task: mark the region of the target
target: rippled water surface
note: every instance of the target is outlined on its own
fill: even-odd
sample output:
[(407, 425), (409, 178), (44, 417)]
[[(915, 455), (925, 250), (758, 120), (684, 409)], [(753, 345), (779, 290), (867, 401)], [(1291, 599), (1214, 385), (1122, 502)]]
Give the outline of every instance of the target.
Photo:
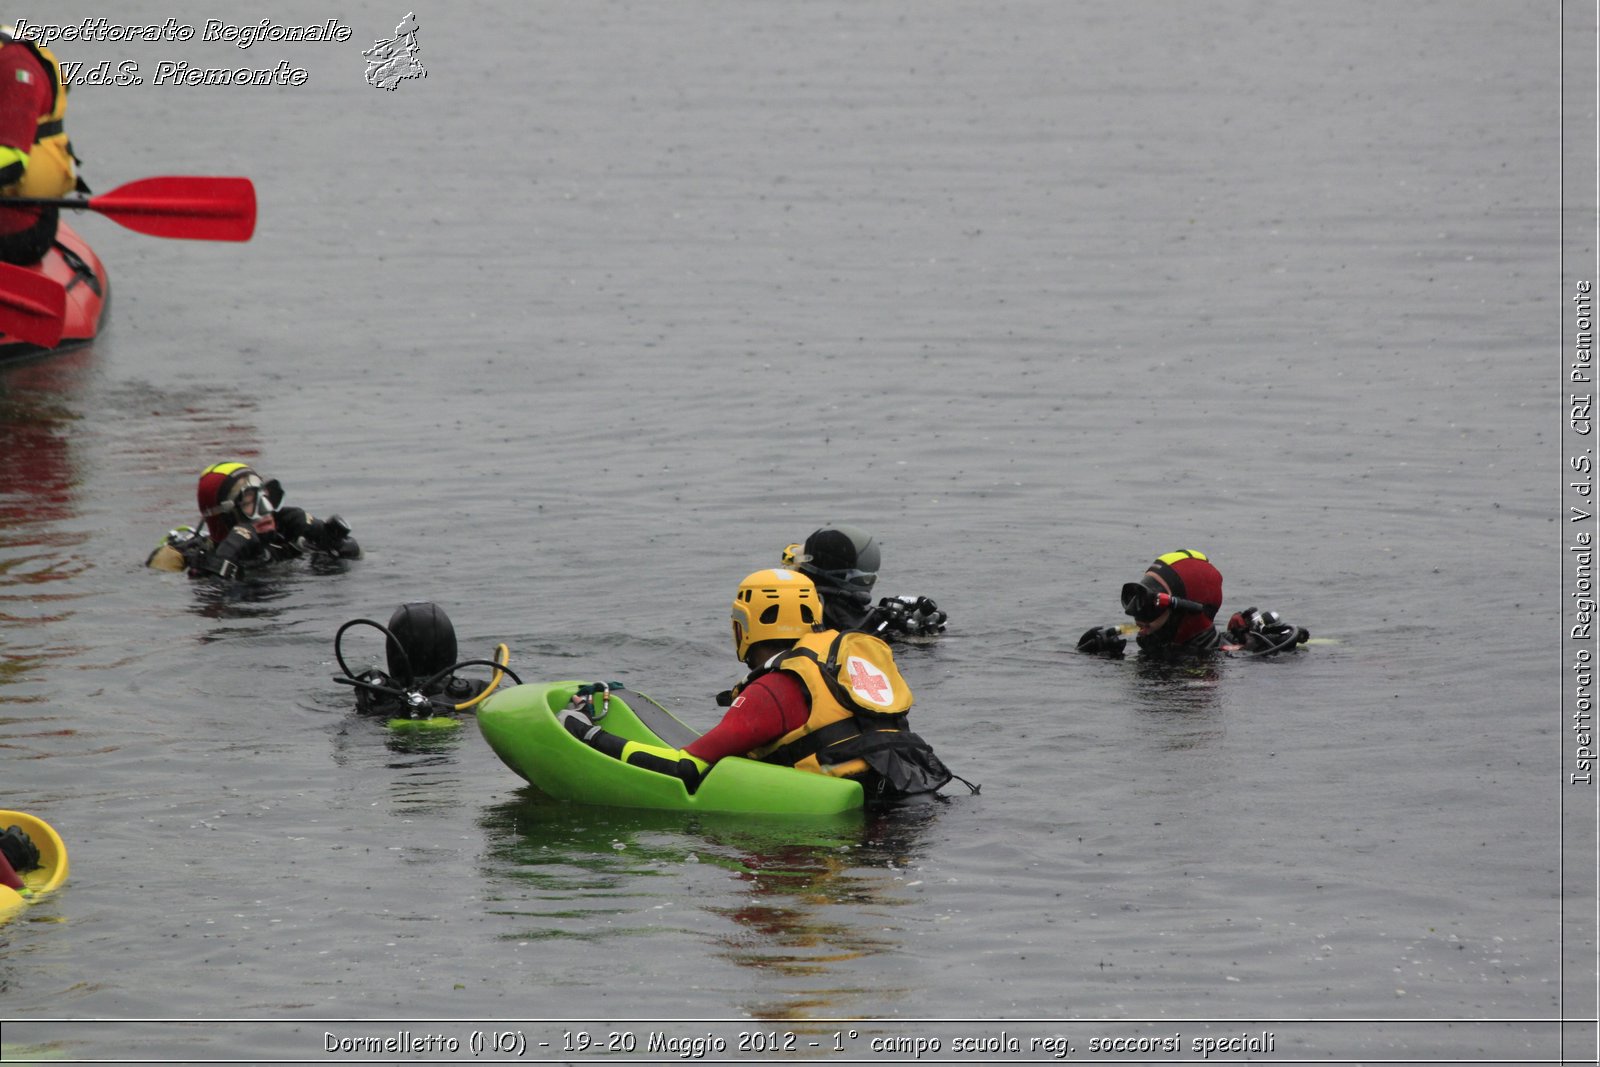
[[(1562, 1018), (1594, 1003), (1592, 897), (1562, 924), (1563, 872), (1594, 860), (1562, 851), (1559, 446), (1561, 8), (1494, 3), (489, 3), (417, 10), (425, 76), (385, 93), (364, 83), (362, 52), (406, 13), (367, 0), (339, 8), (349, 43), (60, 43), (66, 59), (308, 68), (299, 88), (78, 87), (71, 127), (97, 190), (156, 173), (249, 174), (260, 193), (260, 229), (246, 246), (163, 241), (82, 219), (115, 279), (109, 333), (91, 349), (0, 372), (0, 774), (8, 804), (49, 818), (72, 848), (69, 887), (0, 930), (0, 1006), (7, 1047), (73, 1058), (315, 1058), (325, 1038), (481, 1022), (543, 1035), (558, 1058), (564, 1032), (784, 1028), (820, 1059), (852, 1019), (904, 1038), (995, 1033), (1066, 1034), (1084, 1060), (1094, 1036), (1275, 1034), (1278, 1058), (1552, 1060)], [(357, 718), (331, 677), (338, 624), (423, 598), (446, 605), (471, 655), (505, 641), (523, 678), (624, 678), (704, 729), (735, 670), (725, 614), (736, 581), (828, 520), (862, 524), (883, 542), (882, 592), (932, 595), (953, 618), (945, 637), (900, 652), (921, 733), (982, 793), (886, 816), (815, 825), (580, 808), (547, 800), (499, 763), (473, 728), (416, 741)], [(227, 592), (141, 566), (163, 531), (192, 517), (197, 472), (236, 456), (283, 480), (291, 503), (349, 518), (367, 558)], [(1116, 591), (1158, 552), (1205, 548), (1227, 577), (1225, 610), (1271, 606), (1325, 639), (1298, 656), (1175, 672), (1075, 655), (1077, 633), (1119, 619)], [(210, 4), (120, 4), (117, 18), (204, 26)], [(291, 2), (270, 18), (320, 22), (323, 8)], [(60, 22), (105, 12), (62, 2)]]

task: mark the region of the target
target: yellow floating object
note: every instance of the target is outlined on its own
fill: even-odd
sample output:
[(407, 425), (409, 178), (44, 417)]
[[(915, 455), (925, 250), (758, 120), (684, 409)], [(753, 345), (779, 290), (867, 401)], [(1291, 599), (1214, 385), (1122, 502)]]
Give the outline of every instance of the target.
[(393, 718), (387, 721), (389, 728), (396, 731), (405, 732), (432, 731), (447, 730), (459, 727), (460, 720), (447, 716), (433, 716), (433, 717), (413, 719), (405, 718)]
[(0, 924), (12, 918), (28, 904), (35, 902), (64, 883), (69, 873), (68, 853), (65, 844), (54, 828), (40, 818), (23, 812), (0, 810), (0, 832), (14, 825), (27, 834), (39, 852), (39, 867), (27, 872), (18, 872), (25, 885), (21, 891), (0, 885)]

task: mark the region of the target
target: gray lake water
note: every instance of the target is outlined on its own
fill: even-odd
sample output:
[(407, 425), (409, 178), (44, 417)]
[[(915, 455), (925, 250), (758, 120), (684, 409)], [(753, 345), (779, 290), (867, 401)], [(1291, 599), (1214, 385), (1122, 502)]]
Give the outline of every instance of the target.
[[(1592, 261), (1592, 216), (1576, 201), (1563, 246), (1563, 107), (1592, 138), (1592, 100), (1562, 98), (1562, 66), (1593, 66), (1592, 13), (1499, 2), (539, 2), (417, 7), (422, 77), (385, 92), (365, 83), (362, 50), (392, 32), (407, 6), (340, 5), (349, 42), (204, 42), (216, 5), (139, 0), (114, 19), (197, 27), (191, 41), (58, 43), (62, 59), (137, 63), (146, 84), (75, 88), (70, 127), (98, 192), (152, 174), (247, 174), (261, 197), (258, 235), (244, 246), (161, 240), (81, 219), (114, 276), (109, 331), (91, 349), (0, 372), (0, 772), (5, 804), (46, 817), (70, 844), (68, 887), (0, 930), (5, 1059), (245, 1061), (382, 1057), (381, 1039), (412, 1034), (395, 1059), (672, 1060), (698, 1035), (713, 1059), (1040, 1060), (1119, 1061), (1224, 1060), (1592, 1062), (1595, 1036), (1593, 787), (1572, 787), (1563, 385), (1569, 288), (1560, 253)], [(952, 615), (948, 634), (898, 656), (917, 695), (916, 727), (981, 794), (843, 825), (813, 826), (564, 806), (523, 785), (472, 729), (417, 744), (358, 718), (333, 674), (333, 631), (416, 598), (443, 603), (471, 655), (505, 641), (523, 678), (623, 678), (704, 729), (719, 715), (709, 696), (739, 676), (725, 620), (736, 581), (829, 520), (861, 524), (884, 545), (879, 592), (931, 595)], [(368, 556), (331, 572), (301, 566), (242, 596), (141, 566), (165, 529), (193, 519), (197, 473), (232, 457), (283, 480), (292, 503), (349, 519)], [(1273, 607), (1324, 640), (1297, 655), (1174, 673), (1074, 654), (1083, 628), (1120, 621), (1116, 592), (1159, 552), (1204, 548), (1226, 575), (1225, 609)], [(299, 87), (155, 85), (158, 62), (269, 68), (284, 60), (309, 72)], [(103, 9), (65, 1), (32, 21), (75, 24)], [(285, 2), (273, 21), (322, 22), (325, 6)]]

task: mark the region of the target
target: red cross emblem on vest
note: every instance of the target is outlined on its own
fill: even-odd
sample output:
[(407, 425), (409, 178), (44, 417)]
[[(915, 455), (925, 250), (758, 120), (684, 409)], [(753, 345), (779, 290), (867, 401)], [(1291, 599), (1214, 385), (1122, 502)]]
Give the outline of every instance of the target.
[(848, 661), (848, 669), (852, 689), (873, 703), (885, 706), (889, 704), (892, 688), (886, 676), (866, 662), (856, 657), (851, 657)]

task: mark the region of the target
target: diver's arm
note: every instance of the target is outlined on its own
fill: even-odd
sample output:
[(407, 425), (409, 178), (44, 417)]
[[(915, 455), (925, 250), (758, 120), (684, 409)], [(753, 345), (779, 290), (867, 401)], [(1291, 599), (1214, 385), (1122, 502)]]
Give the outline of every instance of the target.
[(279, 529), (290, 542), (303, 544), (313, 550), (346, 558), (360, 558), (359, 544), (350, 536), (352, 527), (336, 513), (325, 520), (318, 519), (301, 508), (291, 506), (282, 508), (277, 513), (276, 522)]
[(233, 527), (225, 538), (211, 551), (198, 555), (191, 565), (194, 570), (215, 575), (227, 579), (239, 579), (242, 566), (261, 559), (267, 553), (260, 537), (252, 527), (241, 524)]
[(1233, 615), (1228, 622), (1229, 649), (1256, 655), (1270, 655), (1283, 651), (1292, 651), (1310, 639), (1309, 631), (1285, 621), (1279, 613), (1250, 607)]
[(1102, 655), (1112, 658), (1122, 658), (1127, 640), (1117, 625), (1099, 626), (1085, 631), (1078, 641), (1077, 650), (1084, 653)]

